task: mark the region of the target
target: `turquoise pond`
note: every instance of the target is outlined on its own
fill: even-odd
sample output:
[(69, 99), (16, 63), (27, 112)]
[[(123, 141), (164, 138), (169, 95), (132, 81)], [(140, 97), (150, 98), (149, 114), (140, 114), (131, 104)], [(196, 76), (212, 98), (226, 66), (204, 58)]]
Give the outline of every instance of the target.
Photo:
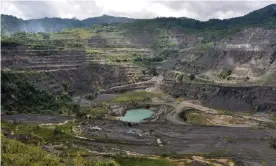
[(126, 116), (121, 117), (120, 119), (121, 121), (132, 122), (141, 122), (145, 119), (151, 117), (153, 113), (151, 110), (145, 109), (131, 109), (133, 110), (128, 110), (125, 115)]

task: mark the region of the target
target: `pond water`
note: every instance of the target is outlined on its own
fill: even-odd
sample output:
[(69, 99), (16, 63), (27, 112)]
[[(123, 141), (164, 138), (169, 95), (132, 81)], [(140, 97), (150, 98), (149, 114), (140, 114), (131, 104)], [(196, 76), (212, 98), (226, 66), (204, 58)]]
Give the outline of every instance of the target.
[(120, 119), (121, 121), (132, 122), (141, 122), (145, 119), (151, 117), (153, 113), (151, 110), (145, 109), (131, 109), (133, 110), (128, 110), (125, 115), (126, 116), (121, 117)]

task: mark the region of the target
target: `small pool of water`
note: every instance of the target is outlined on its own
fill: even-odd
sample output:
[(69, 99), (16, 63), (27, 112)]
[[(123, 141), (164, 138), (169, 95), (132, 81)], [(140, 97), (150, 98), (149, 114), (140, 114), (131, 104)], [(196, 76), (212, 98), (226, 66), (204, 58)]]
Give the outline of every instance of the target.
[(125, 115), (126, 116), (121, 117), (120, 119), (121, 121), (132, 122), (141, 122), (145, 119), (151, 117), (153, 113), (151, 110), (145, 109), (131, 109), (133, 110), (128, 110)]

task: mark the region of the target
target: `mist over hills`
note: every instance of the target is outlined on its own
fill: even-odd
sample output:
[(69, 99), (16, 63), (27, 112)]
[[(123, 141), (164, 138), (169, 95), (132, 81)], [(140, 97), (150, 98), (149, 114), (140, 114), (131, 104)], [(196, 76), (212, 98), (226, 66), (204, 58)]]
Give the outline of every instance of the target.
[(174, 18), (176, 17), (160, 17), (153, 19), (138, 19), (123, 17), (119, 17), (104, 15), (97, 17), (93, 17), (82, 20), (75, 19), (51, 18), (46, 18), (25, 20), (9, 15), (1, 14), (1, 23), (2, 34), (12, 33), (20, 31), (31, 32), (55, 32), (60, 31), (67, 28), (75, 28), (90, 27), (96, 24), (103, 24), (126, 23), (130, 23), (134, 22), (143, 26), (148, 26), (143, 23), (147, 24), (151, 23), (155, 24), (156, 23), (162, 26), (167, 26), (172, 27), (176, 26), (184, 28), (195, 29), (221, 29), (244, 26), (259, 26), (271, 28), (274, 28), (276, 23), (276, 4), (272, 4), (270, 5), (255, 11), (251, 12), (244, 16), (228, 19), (221, 20), (219, 19), (211, 19), (207, 21), (201, 21), (184, 17)]
[(54, 18), (50, 18), (44, 17), (46, 18), (36, 19), (25, 20), (10, 15), (6, 15), (2, 14), (1, 17), (1, 23), (2, 33), (12, 33), (20, 31), (31, 32), (56, 32), (66, 28), (74, 28), (89, 27), (95, 24), (101, 24), (120, 23), (124, 23), (134, 21), (135, 19), (123, 17), (116, 17), (105, 15), (103, 15), (99, 17), (88, 18), (83, 20), (73, 19)]

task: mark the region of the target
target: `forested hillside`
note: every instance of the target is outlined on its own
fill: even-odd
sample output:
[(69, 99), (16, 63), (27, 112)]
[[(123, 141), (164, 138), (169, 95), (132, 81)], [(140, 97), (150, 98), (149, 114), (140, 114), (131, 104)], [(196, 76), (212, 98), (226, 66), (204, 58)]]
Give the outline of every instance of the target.
[(238, 28), (254, 26), (259, 26), (269, 28), (275, 28), (276, 10), (276, 5), (273, 4), (266, 7), (252, 12), (244, 16), (228, 19), (221, 20), (217, 19), (212, 19), (208, 21), (204, 22), (193, 19), (185, 18), (168, 18), (144, 19), (134, 19), (123, 17), (116, 17), (105, 15), (99, 17), (95, 17), (89, 18), (82, 20), (72, 19), (50, 18), (23, 20), (22, 19), (7, 15), (1, 15), (1, 25), (2, 33), (12, 33), (20, 31), (33, 32), (56, 32), (62, 30), (66, 28), (72, 28), (91, 27), (92, 25), (99, 24), (124, 23), (137, 22), (132, 26), (140, 30), (147, 28), (161, 27), (172, 28), (181, 28), (195, 30), (214, 30), (230, 28)]
[(116, 17), (105, 15), (99, 17), (95, 17), (89, 18), (82, 20), (73, 19), (51, 18), (46, 18), (25, 20), (9, 15), (7, 15), (1, 14), (1, 26), (2, 34), (6, 34), (11, 33), (22, 31), (29, 32), (55, 32), (60, 31), (67, 28), (73, 28), (90, 27), (93, 25), (98, 24), (102, 24), (121, 23), (132, 22), (134, 19), (122, 17)]

